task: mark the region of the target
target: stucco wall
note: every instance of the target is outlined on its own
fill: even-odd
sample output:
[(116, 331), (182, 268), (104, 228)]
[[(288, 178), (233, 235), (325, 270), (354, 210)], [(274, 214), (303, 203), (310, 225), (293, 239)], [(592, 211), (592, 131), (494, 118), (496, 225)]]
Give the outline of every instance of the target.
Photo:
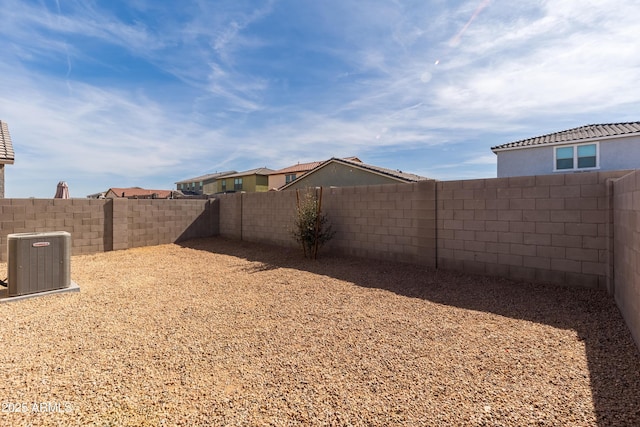
[(0, 198), (4, 198), (5, 194), (5, 166), (4, 164), (0, 164)]
[(504, 151), (497, 153), (497, 178), (505, 177), (543, 175), (552, 173), (554, 157), (552, 147), (541, 147), (534, 148)]
[(634, 169), (640, 168), (640, 137), (626, 138), (600, 142), (600, 152), (601, 156), (600, 161), (601, 170), (611, 170)]
[(287, 190), (294, 190), (299, 188), (316, 187), (325, 187), (336, 186), (341, 187), (370, 185), (393, 184), (398, 183), (398, 180), (350, 166), (339, 163), (331, 163), (313, 172), (313, 173), (300, 178), (293, 183)]
[[(286, 183), (286, 174), (276, 174), (272, 175), (269, 175), (268, 180), (268, 185), (269, 189), (274, 188), (278, 188), (282, 186)], [(301, 176), (301, 173), (296, 174)]]

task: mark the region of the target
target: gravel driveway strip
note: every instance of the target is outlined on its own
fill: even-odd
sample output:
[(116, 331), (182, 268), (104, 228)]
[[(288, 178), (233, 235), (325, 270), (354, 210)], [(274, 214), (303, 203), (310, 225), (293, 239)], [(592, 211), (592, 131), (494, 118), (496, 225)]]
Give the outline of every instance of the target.
[[(423, 267), (341, 257), (322, 252), (318, 261), (305, 260), (297, 250), (212, 238), (173, 244), (72, 257), (72, 277), (82, 291), (0, 305), (0, 393), (2, 404), (0, 425), (195, 426), (248, 425), (422, 426), (426, 425), (515, 426), (537, 425), (570, 426), (640, 425), (640, 355), (612, 299), (602, 291), (545, 286), (427, 269)], [(6, 264), (0, 264), (0, 276), (6, 272)]]

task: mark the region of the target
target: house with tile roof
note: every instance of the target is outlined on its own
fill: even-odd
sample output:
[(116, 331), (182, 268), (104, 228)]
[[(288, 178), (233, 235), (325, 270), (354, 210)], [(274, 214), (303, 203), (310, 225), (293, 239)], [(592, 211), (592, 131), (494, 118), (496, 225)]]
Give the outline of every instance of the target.
[(586, 171), (600, 171), (634, 169), (640, 168), (640, 122), (624, 122), (626, 123), (593, 124), (495, 146), (490, 149), (497, 155), (497, 177), (541, 175), (559, 173), (570, 173)]
[(168, 190), (160, 190), (146, 189), (139, 187), (131, 187), (127, 188), (109, 188), (105, 194), (104, 198), (118, 198), (141, 199), (168, 199), (175, 198), (182, 195), (178, 191)]
[[(274, 171), (269, 177), (269, 189), (277, 189), (289, 183), (323, 163), (323, 161), (314, 161), (316, 162), (300, 163)], [(346, 160), (361, 162), (360, 158), (354, 157), (347, 157)]]
[(218, 192), (264, 192), (269, 190), (269, 175), (274, 172), (274, 170), (264, 167), (231, 174), (218, 178), (220, 184)]
[(229, 175), (237, 173), (234, 169), (230, 171), (220, 172), (200, 176), (176, 182), (176, 190), (180, 191), (185, 195), (209, 195), (222, 192), (220, 178)]
[(7, 124), (6, 122), (0, 121), (0, 198), (4, 198), (5, 192), (5, 173), (4, 169), (6, 164), (13, 164), (15, 159), (13, 147)]
[(366, 164), (360, 161), (354, 161), (345, 159), (331, 158), (316, 167), (299, 178), (281, 187), (280, 190), (288, 190), (312, 187), (337, 187), (371, 185), (401, 183), (411, 183), (421, 181), (430, 180), (428, 178), (398, 170), (394, 170), (372, 165)]

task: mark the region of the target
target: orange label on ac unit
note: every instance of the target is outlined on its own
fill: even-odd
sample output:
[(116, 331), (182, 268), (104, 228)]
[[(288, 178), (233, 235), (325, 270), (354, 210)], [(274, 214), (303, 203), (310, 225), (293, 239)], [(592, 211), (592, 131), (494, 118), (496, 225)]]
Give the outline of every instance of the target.
[(34, 247), (45, 247), (50, 245), (50, 242), (46, 242), (47, 241), (43, 242), (36, 242), (31, 245)]

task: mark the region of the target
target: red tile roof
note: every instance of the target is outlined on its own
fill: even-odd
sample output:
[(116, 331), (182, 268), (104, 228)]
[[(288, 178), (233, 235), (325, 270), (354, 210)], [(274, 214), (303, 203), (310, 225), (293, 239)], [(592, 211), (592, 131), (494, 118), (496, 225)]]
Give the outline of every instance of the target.
[(287, 174), (299, 172), (305, 172), (310, 170), (316, 167), (322, 163), (322, 161), (317, 161), (315, 162), (303, 163), (299, 163), (295, 165), (291, 166), (272, 172), (272, 175), (279, 174)]

